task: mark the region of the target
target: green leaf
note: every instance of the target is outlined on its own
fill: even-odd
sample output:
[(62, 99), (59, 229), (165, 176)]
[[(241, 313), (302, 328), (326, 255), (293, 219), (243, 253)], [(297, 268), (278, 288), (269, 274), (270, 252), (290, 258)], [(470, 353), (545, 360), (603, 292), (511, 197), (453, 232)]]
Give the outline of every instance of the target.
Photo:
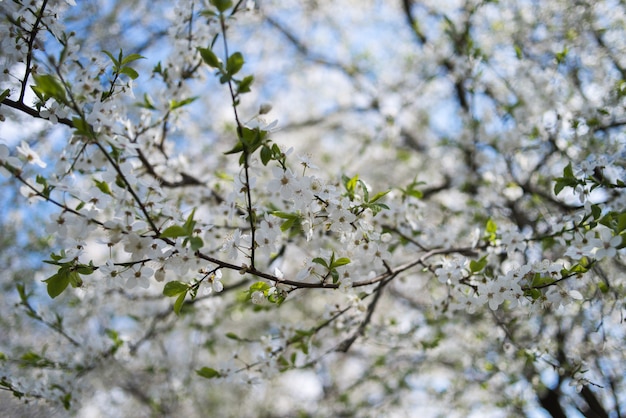
[(188, 236), (189, 235), (193, 232), (193, 229), (196, 223), (196, 221), (194, 221), (195, 211), (196, 209), (194, 208), (186, 220), (186, 221), (183, 227), (184, 227), (187, 232)]
[(36, 183), (42, 185), (43, 189), (41, 190), (41, 194), (46, 197), (49, 197), (51, 192), (54, 188), (54, 187), (49, 185), (46, 178), (44, 176), (38, 175), (36, 177)]
[(124, 74), (130, 77), (130, 78), (134, 80), (138, 78), (139, 76), (138, 72), (132, 68), (130, 67), (122, 67), (119, 72), (120, 74)]
[(265, 145), (261, 148), (260, 154), (261, 160), (264, 166), (268, 164), (272, 157), (272, 153), (271, 148)]
[(113, 329), (107, 328), (105, 331), (106, 335), (111, 339), (114, 344), (115, 348), (122, 346), (123, 344), (123, 340), (119, 337), (119, 333)]
[(160, 237), (161, 238), (175, 238), (179, 237), (188, 236), (189, 235), (187, 231), (184, 227), (177, 225), (172, 225), (161, 232)]
[(193, 251), (197, 251), (203, 247), (204, 245), (203, 241), (200, 237), (194, 236), (189, 239), (190, 246)]
[(240, 81), (238, 83), (238, 92), (241, 93), (247, 93), (251, 91), (251, 86), (254, 80), (254, 76), (250, 75), (245, 77)]
[(369, 191), (366, 185), (363, 181), (359, 179), (358, 182), (358, 184), (360, 184), (363, 191), (363, 198), (365, 202), (369, 202)]
[(240, 71), (244, 64), (244, 60), (243, 55), (239, 52), (235, 52), (229, 57), (228, 57), (226, 65), (226, 70), (229, 75), (234, 75)]
[(542, 296), (542, 292), (538, 289), (532, 288), (531, 289), (525, 290), (524, 294), (527, 296), (531, 297), (533, 300), (537, 300), (538, 299)]
[(280, 229), (282, 232), (286, 232), (288, 230), (293, 227), (297, 219), (298, 218), (292, 218), (288, 219), (281, 224)]
[(232, 332), (228, 332), (226, 335), (226, 337), (233, 340), (239, 341), (242, 339), (234, 333)]
[(317, 257), (313, 259), (312, 262), (323, 266), (324, 267), (328, 269), (329, 267), (327, 263), (323, 258)]
[(10, 93), (10, 89), (5, 89), (0, 95), (0, 102), (9, 97)]
[(172, 281), (165, 284), (163, 292), (164, 296), (172, 297), (188, 291), (189, 285), (185, 283), (177, 281)]
[(107, 195), (112, 195), (112, 192), (107, 182), (103, 181), (100, 181), (96, 179), (94, 179), (96, 186), (101, 192)]
[(70, 393), (65, 393), (64, 395), (60, 397), (61, 402), (63, 405), (64, 409), (69, 411), (71, 407), (72, 394)]
[(121, 60), (121, 65), (124, 65), (137, 60), (141, 59), (145, 59), (145, 57), (139, 54), (133, 53), (135, 54), (131, 54), (125, 57)]
[(92, 132), (91, 126), (83, 119), (79, 117), (74, 117), (72, 120), (73, 126), (75, 130), (75, 134), (79, 136), (91, 136)]
[(421, 199), (423, 196), (423, 192), (417, 189), (408, 189), (404, 192), (409, 196), (414, 197), (418, 199)]
[(566, 178), (575, 178), (571, 162), (564, 168), (563, 175)]
[(558, 65), (564, 62), (567, 56), (568, 52), (569, 52), (567, 47), (563, 47), (565, 48), (561, 51), (556, 53), (555, 57)]
[(47, 292), (51, 298), (55, 298), (58, 296), (66, 289), (70, 282), (70, 274), (68, 269), (61, 268), (58, 273), (43, 281), (47, 284)]
[[(277, 359), (277, 363), (281, 372), (286, 371), (290, 365), (289, 361), (282, 355), (280, 355)], [(295, 353), (296, 352), (292, 353), (292, 357), (297, 354)]]
[(42, 75), (34, 75), (35, 85), (31, 87), (35, 92), (40, 94), (44, 97), (44, 101), (50, 98), (54, 98), (59, 103), (67, 104), (68, 102), (65, 89), (61, 82), (51, 75), (44, 74)]
[(591, 212), (593, 216), (594, 219), (596, 220), (600, 218), (602, 210), (599, 205), (595, 204), (591, 205)]
[(244, 146), (241, 140), (240, 139), (237, 143), (231, 150), (224, 152), (225, 155), (234, 154), (236, 154), (241, 152), (244, 150)]
[(174, 306), (173, 308), (176, 315), (179, 315), (181, 311), (187, 292), (184, 292), (179, 295), (174, 304)]
[[(120, 66), (120, 61), (113, 56), (109, 51), (103, 50), (102, 52), (106, 54), (111, 60), (114, 64), (114, 67), (117, 68)], [(120, 51), (120, 57), (121, 55), (121, 49)]]
[(254, 152), (258, 147), (262, 145), (262, 141), (266, 136), (268, 132), (256, 128), (252, 129), (245, 127), (241, 130), (241, 141), (246, 148), (249, 154), (250, 153)]
[(230, 0), (210, 0), (210, 3), (214, 6), (215, 6), (217, 10), (221, 13), (223, 13), (227, 10), (232, 7), (232, 1)]
[(65, 251), (63, 250), (62, 249), (61, 254), (57, 255), (58, 254), (52, 253), (50, 254), (50, 258), (51, 258), (53, 262), (57, 262), (65, 257)]
[(93, 273), (96, 269), (96, 268), (90, 261), (90, 265), (80, 264), (76, 267), (76, 272), (82, 275), (89, 275)]
[(349, 258), (343, 257), (333, 261), (330, 267), (330, 268), (334, 268), (349, 264), (351, 261)]
[(207, 48), (198, 48), (198, 50), (204, 62), (210, 66), (211, 67), (219, 69), (223, 66), (222, 65), (221, 61), (211, 49)]
[(389, 206), (383, 203), (366, 203), (362, 205), (363, 207), (371, 209), (374, 215), (375, 215), (381, 211), (381, 210), (385, 209), (389, 210)]
[(473, 274), (478, 272), (482, 270), (487, 264), (487, 256), (485, 256), (478, 260), (471, 260), (470, 263), (470, 270)]
[(207, 367), (203, 367), (195, 372), (200, 376), (208, 379), (217, 378), (221, 377), (222, 375), (216, 370), (212, 368)]
[(497, 225), (493, 220), (493, 219), (489, 218), (486, 224), (486, 225), (485, 229), (487, 234), (487, 238), (492, 242), (496, 239)]
[(169, 106), (170, 110), (174, 110), (180, 108), (189, 104), (196, 100), (199, 96), (195, 96), (190, 98), (189, 98), (179, 101), (171, 100)]
[(531, 287), (535, 288), (539, 287), (543, 287), (551, 284), (554, 283), (554, 279), (551, 278), (546, 276), (542, 276), (538, 273), (536, 273), (533, 278), (531, 285)]
[(359, 177), (358, 174), (351, 178), (346, 177), (348, 176), (342, 176), (342, 177), (346, 190), (351, 198), (354, 197), (354, 194)]
[(616, 215), (617, 220), (617, 224), (615, 230), (614, 230), (616, 234), (619, 234), (623, 232), (626, 228), (626, 212), (623, 212)]
[(579, 184), (582, 182), (580, 181), (575, 178), (569, 178), (563, 177), (565, 178), (559, 178), (555, 179), (554, 193), (557, 195), (566, 187), (570, 187), (574, 188)]
[(383, 197), (391, 191), (389, 190), (388, 190), (384, 192), (380, 192), (373, 196), (369, 202), (369, 203), (373, 203), (377, 201), (378, 200)]
[(150, 96), (146, 93), (144, 93), (143, 98), (143, 102), (139, 102), (135, 103), (139, 107), (151, 110), (157, 110)]

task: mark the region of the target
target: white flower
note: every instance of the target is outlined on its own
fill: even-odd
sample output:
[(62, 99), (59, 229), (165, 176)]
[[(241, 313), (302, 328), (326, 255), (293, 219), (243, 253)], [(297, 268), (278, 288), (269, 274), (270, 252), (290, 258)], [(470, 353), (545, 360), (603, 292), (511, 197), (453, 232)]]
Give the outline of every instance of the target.
[(267, 186), (268, 191), (274, 193), (278, 193), (283, 198), (289, 200), (293, 198), (294, 191), (294, 187), (296, 182), (296, 177), (294, 173), (289, 169), (283, 170), (279, 167), (273, 167), (272, 171), (275, 179), (270, 181)]
[(502, 304), (507, 298), (509, 290), (505, 285), (498, 280), (493, 280), (495, 281), (490, 281), (483, 285), (479, 285), (478, 294), (479, 292), (479, 298), (483, 303), (487, 302), (491, 310), (496, 310), (500, 304)]
[(330, 224), (330, 230), (336, 232), (348, 232), (353, 230), (352, 222), (356, 221), (356, 217), (349, 209), (349, 202), (347, 198), (344, 198), (339, 205), (333, 205), (329, 212), (328, 217)]
[(226, 251), (228, 254), (228, 258), (233, 259), (231, 260), (236, 260), (239, 254), (241, 245), (240, 243), (241, 239), (244, 239), (248, 236), (242, 235), (240, 230), (236, 230), (234, 233), (227, 237), (227, 238), (220, 251)]
[(23, 155), (26, 159), (28, 163), (37, 165), (41, 167), (41, 168), (45, 168), (47, 164), (41, 160), (39, 156), (35, 151), (30, 148), (29, 144), (24, 141), (22, 141), (20, 146), (17, 147), (18, 152)]
[(613, 236), (612, 231), (608, 229), (602, 229), (599, 233), (599, 239), (592, 240), (592, 244), (597, 248), (595, 255), (596, 259), (600, 260), (606, 257), (611, 258), (615, 257), (617, 253), (617, 247), (621, 245), (622, 239), (620, 235)]
[(124, 250), (132, 255), (132, 259), (137, 260), (144, 258), (145, 254), (151, 249), (150, 247), (152, 243), (152, 238), (142, 237), (135, 233), (131, 233), (127, 235), (124, 245)]
[(442, 266), (436, 269), (435, 273), (440, 283), (455, 284), (459, 282), (463, 278), (464, 274), (464, 268), (466, 261), (464, 258), (456, 257), (452, 259), (447, 258), (443, 260)]
[(21, 165), (19, 159), (10, 156), (9, 150), (7, 146), (3, 144), (0, 144), (0, 174), (6, 177), (11, 177), (11, 172), (5, 167), (7, 166), (15, 168)]
[(126, 286), (129, 290), (139, 286), (145, 289), (149, 288), (150, 284), (149, 278), (154, 274), (153, 269), (140, 265), (134, 265), (124, 274), (128, 277), (126, 282)]
[(307, 168), (314, 169), (319, 169), (319, 167), (313, 164), (311, 161), (310, 155), (306, 154), (308, 155), (299, 155), (298, 157), (300, 161), (300, 163), (304, 168), (305, 171)]
[(258, 246), (258, 249), (263, 253), (267, 255), (276, 251), (276, 240), (280, 237), (281, 233), (279, 225), (278, 226), (279, 219), (266, 213), (264, 216), (264, 220), (261, 221), (259, 227), (256, 231), (255, 240)]
[(208, 282), (206, 283), (211, 285), (205, 287), (204, 293), (208, 295), (214, 292), (219, 293), (223, 291), (224, 287), (221, 281), (222, 275), (221, 269), (216, 271), (208, 277)]
[(513, 231), (503, 233), (502, 238), (502, 242), (507, 248), (507, 252), (509, 255), (517, 251), (521, 252), (525, 249), (526, 245), (525, 238), (524, 234)]
[(116, 266), (115, 266), (113, 261), (109, 259), (106, 262), (106, 264), (99, 267), (99, 272), (105, 277), (108, 287), (112, 288), (119, 284), (116, 280), (120, 275), (120, 269)]

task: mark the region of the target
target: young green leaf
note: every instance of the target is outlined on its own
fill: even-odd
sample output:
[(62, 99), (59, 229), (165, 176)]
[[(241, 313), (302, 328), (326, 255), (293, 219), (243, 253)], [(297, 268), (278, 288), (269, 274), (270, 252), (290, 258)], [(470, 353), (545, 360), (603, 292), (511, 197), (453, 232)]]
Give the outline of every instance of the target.
[(10, 89), (6, 89), (1, 93), (0, 94), (0, 102), (9, 97), (10, 93)]
[(196, 373), (200, 376), (208, 379), (217, 378), (221, 377), (221, 373), (213, 368), (205, 367), (200, 368), (202, 369), (196, 370)]
[(179, 315), (181, 311), (187, 292), (184, 292), (179, 295), (174, 304), (174, 306), (173, 308), (176, 315)]
[(380, 192), (374, 195), (369, 201), (369, 203), (373, 203), (380, 199), (390, 192), (390, 190), (388, 190), (384, 192)]
[(254, 80), (254, 76), (250, 75), (245, 77), (240, 81), (238, 83), (238, 93), (247, 93), (251, 91), (251, 86)]
[(54, 98), (57, 102), (66, 104), (68, 102), (65, 89), (62, 83), (53, 76), (46, 74), (41, 75), (34, 75), (35, 85), (31, 87), (35, 92), (41, 94), (44, 100), (51, 98)]
[(130, 67), (122, 67), (119, 72), (120, 74), (124, 74), (128, 76), (132, 79), (134, 80), (138, 78), (139, 76), (138, 72), (132, 68)]
[(47, 292), (51, 298), (55, 298), (61, 294), (67, 287), (70, 283), (70, 274), (69, 270), (65, 268), (61, 268), (58, 273), (43, 281), (47, 284)]
[(343, 257), (333, 261), (330, 267), (330, 268), (334, 268), (349, 264), (351, 261), (349, 258)]
[(186, 221), (183, 227), (184, 227), (188, 234), (190, 236), (193, 231), (193, 229), (196, 223), (195, 219), (194, 221), (195, 211), (196, 209), (194, 208), (186, 220)]
[[(120, 64), (120, 61), (113, 56), (109, 51), (103, 50), (102, 52), (106, 54), (111, 60), (113, 62), (114, 66), (115, 69), (119, 68)], [(120, 51), (120, 58), (121, 56), (121, 49)]]
[(137, 60), (141, 59), (145, 59), (145, 57), (139, 54), (133, 53), (135, 54), (131, 54), (125, 57), (121, 60), (121, 65), (124, 65)]
[(234, 75), (240, 71), (244, 64), (244, 60), (243, 55), (239, 52), (235, 52), (227, 59), (226, 70), (229, 75)]
[(177, 225), (172, 225), (161, 232), (160, 237), (163, 238), (176, 238), (185, 236), (189, 235), (187, 231), (184, 227)]
[(189, 290), (189, 285), (185, 283), (177, 281), (172, 281), (165, 284), (163, 292), (164, 296), (172, 297), (180, 294)]
[(203, 247), (204, 245), (203, 241), (200, 237), (196, 236), (194, 236), (189, 238), (190, 247), (193, 251), (197, 251)]
[(476, 273), (482, 270), (487, 264), (487, 256), (485, 256), (478, 260), (471, 260), (470, 263), (470, 269), (471, 273)]
[(198, 50), (204, 62), (213, 68), (219, 69), (223, 66), (222, 65), (221, 61), (211, 49), (207, 48), (200, 48), (199, 46)]
[(261, 160), (264, 166), (268, 164), (272, 157), (272, 153), (271, 148), (265, 145), (262, 147), (260, 152)]
[(230, 0), (210, 0), (210, 3), (214, 6), (215, 6), (217, 10), (221, 13), (223, 13), (227, 10), (232, 7), (232, 1)]
[(174, 110), (180, 108), (189, 104), (196, 100), (199, 96), (195, 96), (179, 101), (171, 100), (169, 104), (169, 106), (170, 110)]
[(312, 262), (323, 266), (324, 267), (328, 269), (329, 267), (327, 263), (323, 258), (317, 257), (313, 259)]

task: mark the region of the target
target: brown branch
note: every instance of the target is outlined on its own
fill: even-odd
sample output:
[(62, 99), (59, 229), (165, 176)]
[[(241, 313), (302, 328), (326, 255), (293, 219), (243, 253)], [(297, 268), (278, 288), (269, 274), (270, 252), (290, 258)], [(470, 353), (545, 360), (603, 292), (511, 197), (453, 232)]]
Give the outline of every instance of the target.
[(419, 29), (419, 25), (412, 13), (412, 7), (414, 3), (414, 0), (402, 0), (404, 13), (407, 19), (409, 25), (415, 35), (417, 39), (418, 43), (422, 45), (427, 43), (427, 39), (425, 35)]
[[(49, 120), (40, 116), (39, 111), (24, 104), (23, 101), (14, 101), (7, 98), (2, 101), (2, 105), (5, 105), (9, 107), (27, 114), (35, 118)], [(75, 128), (72, 120), (65, 118), (58, 118), (58, 122), (71, 128)]]
[(385, 286), (387, 284), (398, 275), (393, 275), (388, 279), (380, 282), (375, 292), (374, 298), (368, 307), (366, 316), (352, 336), (344, 340), (336, 347), (335, 351), (344, 353), (348, 352), (350, 348), (357, 338), (364, 335), (366, 327), (371, 321), (373, 313), (382, 294)]

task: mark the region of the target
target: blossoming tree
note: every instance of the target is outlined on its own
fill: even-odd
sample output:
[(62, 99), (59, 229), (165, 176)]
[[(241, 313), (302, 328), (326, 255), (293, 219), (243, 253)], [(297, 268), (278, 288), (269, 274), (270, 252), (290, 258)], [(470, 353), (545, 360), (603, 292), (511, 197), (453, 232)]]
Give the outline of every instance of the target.
[(626, 214), (625, 171), (626, 80), (624, 4), (612, 1), (400, 1), (396, 2), (352, 1), (116, 1), (0, 0), (1, 41), (0, 124), (2, 311), (0, 353), (0, 389), (24, 402), (35, 402), (83, 416), (466, 416), (472, 413), (506, 416), (543, 413), (552, 416), (623, 416), (626, 400), (624, 343)]

